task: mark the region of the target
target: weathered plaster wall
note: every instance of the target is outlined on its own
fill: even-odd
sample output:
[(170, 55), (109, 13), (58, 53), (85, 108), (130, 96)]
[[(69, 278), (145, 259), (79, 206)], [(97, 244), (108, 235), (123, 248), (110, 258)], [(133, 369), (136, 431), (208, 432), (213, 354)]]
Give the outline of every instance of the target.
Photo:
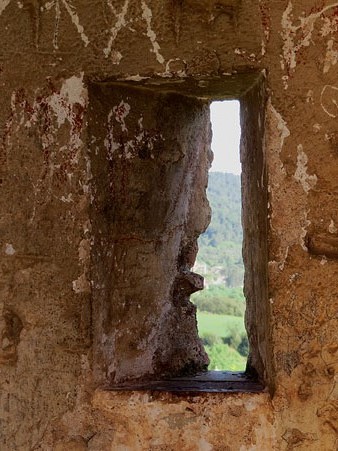
[[(0, 0), (0, 162), (1, 195), (0, 364), (0, 450), (177, 450), (290, 450), (295, 449), (330, 450), (337, 449), (337, 370), (338, 182), (338, 88), (337, 77), (338, 45), (338, 2), (311, 0), (177, 0), (159, 1)], [(209, 395), (184, 397), (169, 395), (109, 393), (93, 379), (92, 276), (91, 249), (96, 246), (91, 223), (92, 186), (91, 153), (93, 136), (88, 132), (88, 86), (95, 81), (115, 79), (140, 81), (145, 77), (189, 77), (210, 76), (264, 69), (268, 91), (266, 116), (265, 153), (269, 190), (269, 300), (271, 307), (271, 348), (273, 357), (269, 376), (275, 388), (274, 394)]]

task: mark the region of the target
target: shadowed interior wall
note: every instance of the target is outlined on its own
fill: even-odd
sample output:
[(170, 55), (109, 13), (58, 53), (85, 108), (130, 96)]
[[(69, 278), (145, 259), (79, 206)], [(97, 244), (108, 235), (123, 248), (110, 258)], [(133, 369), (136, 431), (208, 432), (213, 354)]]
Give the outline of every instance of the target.
[(268, 195), (266, 161), (264, 143), (266, 98), (265, 83), (260, 79), (241, 99), (241, 141), (240, 150), (242, 169), (241, 179), (242, 189), (243, 259), (245, 267), (244, 284), (244, 291), (246, 302), (245, 322), (250, 345), (250, 352), (248, 360), (248, 368), (253, 369), (263, 381), (267, 383), (270, 390), (273, 390), (273, 371), (271, 347), (271, 325), (270, 304), (268, 300), (268, 235), (267, 230), (268, 220)]
[(95, 84), (90, 89), (90, 134), (93, 138), (91, 152), (93, 182), (92, 227), (94, 244), (92, 251), (94, 346), (95, 365), (102, 369), (108, 382), (117, 382), (149, 376), (176, 375), (205, 368), (208, 360), (197, 334), (195, 308), (189, 301), (189, 295), (203, 287), (203, 277), (191, 272), (197, 251), (197, 238), (206, 227), (211, 216), (205, 192), (209, 164), (211, 135), (208, 103), (176, 94), (164, 94), (147, 89)]

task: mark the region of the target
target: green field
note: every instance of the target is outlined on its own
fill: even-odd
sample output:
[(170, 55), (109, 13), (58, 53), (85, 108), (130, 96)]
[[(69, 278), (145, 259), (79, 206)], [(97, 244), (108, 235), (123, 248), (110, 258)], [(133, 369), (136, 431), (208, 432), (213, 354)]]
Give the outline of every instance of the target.
[(244, 326), (244, 318), (235, 316), (214, 314), (206, 312), (197, 311), (197, 317), (199, 334), (204, 344), (210, 360), (209, 370), (217, 370), (244, 371), (246, 366), (247, 358), (247, 349), (243, 343), (247, 343), (245, 327)]
[(229, 331), (238, 330), (241, 334), (241, 332), (245, 332), (244, 322), (244, 318), (235, 316), (214, 314), (206, 312), (197, 311), (198, 328), (200, 336), (204, 335), (206, 333), (210, 333), (216, 335), (220, 337), (226, 337), (230, 335)]

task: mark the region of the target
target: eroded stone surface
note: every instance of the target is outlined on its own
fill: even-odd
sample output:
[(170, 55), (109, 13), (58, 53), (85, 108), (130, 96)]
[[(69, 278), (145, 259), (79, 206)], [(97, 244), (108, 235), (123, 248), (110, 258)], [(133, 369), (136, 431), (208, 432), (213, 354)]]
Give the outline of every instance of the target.
[(208, 360), (197, 334), (195, 308), (189, 301), (190, 294), (203, 288), (203, 278), (191, 272), (197, 252), (197, 238), (209, 223), (210, 211), (205, 192), (210, 154), (210, 125), (208, 104), (200, 100), (182, 97), (176, 94), (166, 94), (111, 84), (106, 86), (96, 85), (90, 89), (91, 110), (90, 119), (90, 132), (93, 137), (92, 158), (92, 229), (94, 245), (92, 249), (92, 282), (95, 362), (97, 369), (101, 368), (100, 380), (111, 383), (140, 378), (198, 371), (206, 367)]

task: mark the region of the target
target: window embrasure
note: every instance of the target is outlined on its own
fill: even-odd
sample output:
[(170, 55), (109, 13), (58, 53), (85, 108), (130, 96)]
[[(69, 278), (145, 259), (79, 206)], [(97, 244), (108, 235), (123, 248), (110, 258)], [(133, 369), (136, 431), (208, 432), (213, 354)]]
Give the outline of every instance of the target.
[(181, 81), (151, 80), (142, 85), (125, 82), (94, 83), (90, 85), (90, 142), (93, 178), (93, 202), (91, 216), (94, 238), (92, 251), (93, 308), (95, 374), (97, 382), (114, 386), (137, 381), (149, 381), (195, 373), (206, 368), (208, 359), (198, 336), (194, 305), (189, 301), (190, 294), (202, 288), (202, 278), (191, 271), (195, 261), (197, 250), (197, 239), (208, 225), (210, 213), (206, 193), (211, 137), (209, 104), (212, 99), (239, 98), (241, 103), (242, 141), (241, 146), (242, 176), (245, 283), (247, 306), (246, 323), (252, 350), (248, 362), (249, 368), (255, 370), (263, 381), (267, 381), (269, 354), (267, 347), (269, 330), (267, 291), (267, 226), (267, 198), (266, 179), (262, 147), (264, 116), (264, 90), (260, 75), (250, 74), (241, 76), (202, 80), (188, 80)]

